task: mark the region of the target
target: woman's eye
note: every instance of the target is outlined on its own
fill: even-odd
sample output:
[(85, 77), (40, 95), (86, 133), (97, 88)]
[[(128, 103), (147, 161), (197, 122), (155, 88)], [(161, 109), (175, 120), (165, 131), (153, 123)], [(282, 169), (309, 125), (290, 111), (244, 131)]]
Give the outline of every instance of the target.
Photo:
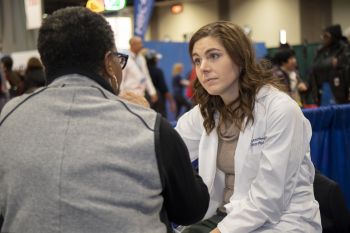
[(201, 60), (198, 58), (194, 58), (193, 61), (194, 64), (198, 66), (199, 64), (200, 66)]
[(209, 55), (209, 59), (211, 60), (215, 60), (219, 58), (220, 56), (220, 54), (216, 53), (212, 53), (210, 54)]

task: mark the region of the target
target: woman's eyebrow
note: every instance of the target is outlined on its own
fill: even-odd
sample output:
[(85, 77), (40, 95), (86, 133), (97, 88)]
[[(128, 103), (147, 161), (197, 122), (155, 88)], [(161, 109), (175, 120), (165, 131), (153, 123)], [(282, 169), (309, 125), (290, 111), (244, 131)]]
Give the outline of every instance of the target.
[[(205, 53), (206, 55), (211, 52), (216, 51), (221, 52), (221, 50), (217, 48), (209, 48), (209, 49), (205, 51)], [(193, 56), (197, 56), (195, 55), (199, 56), (198, 53), (195, 52), (191, 55)]]

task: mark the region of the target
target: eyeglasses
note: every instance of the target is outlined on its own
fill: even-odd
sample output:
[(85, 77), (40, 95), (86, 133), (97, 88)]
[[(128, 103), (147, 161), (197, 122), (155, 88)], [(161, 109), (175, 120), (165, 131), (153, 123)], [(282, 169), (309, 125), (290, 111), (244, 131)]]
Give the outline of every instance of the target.
[(113, 52), (111, 53), (117, 57), (119, 62), (122, 69), (124, 69), (127, 63), (128, 57), (128, 55), (121, 53), (117, 52)]

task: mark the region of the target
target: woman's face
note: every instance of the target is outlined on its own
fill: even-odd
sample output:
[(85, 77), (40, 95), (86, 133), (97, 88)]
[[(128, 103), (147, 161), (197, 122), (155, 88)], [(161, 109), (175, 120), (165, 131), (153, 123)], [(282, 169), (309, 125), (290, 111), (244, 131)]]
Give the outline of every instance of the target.
[(332, 41), (332, 37), (330, 33), (328, 32), (324, 32), (322, 36), (321, 37), (323, 41), (322, 42), (324, 46), (326, 46), (330, 45)]
[(297, 61), (295, 57), (293, 56), (289, 58), (286, 63), (283, 64), (284, 67), (289, 71), (294, 71), (296, 69), (297, 65)]
[(230, 103), (235, 100), (238, 96), (239, 91), (238, 82), (239, 84), (240, 67), (232, 61), (226, 50), (222, 45), (217, 39), (213, 37), (208, 36), (199, 40), (194, 44), (192, 54), (192, 59), (195, 66), (197, 76), (199, 81), (206, 91), (211, 95), (217, 95), (221, 97), (226, 105)]

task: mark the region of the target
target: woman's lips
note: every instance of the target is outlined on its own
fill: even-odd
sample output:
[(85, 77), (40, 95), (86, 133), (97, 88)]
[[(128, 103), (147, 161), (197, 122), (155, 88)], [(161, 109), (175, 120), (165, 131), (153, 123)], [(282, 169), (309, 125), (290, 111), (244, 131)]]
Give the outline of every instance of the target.
[(219, 78), (206, 78), (205, 80), (204, 78), (204, 82), (206, 85), (210, 85), (215, 83), (218, 79)]

